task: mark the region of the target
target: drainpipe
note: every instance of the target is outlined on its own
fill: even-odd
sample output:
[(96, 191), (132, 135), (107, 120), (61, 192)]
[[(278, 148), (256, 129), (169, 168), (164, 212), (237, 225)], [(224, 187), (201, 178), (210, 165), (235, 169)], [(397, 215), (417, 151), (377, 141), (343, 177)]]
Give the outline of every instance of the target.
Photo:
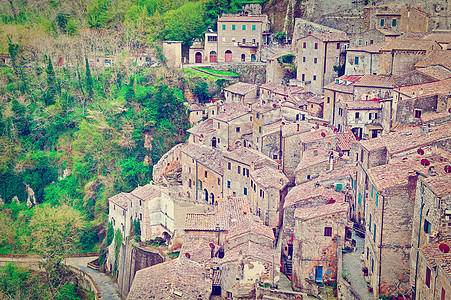
[(383, 229), (384, 221), (383, 223), (384, 217), (385, 198), (386, 197), (381, 195), (382, 197), (382, 213), (381, 217), (380, 240), (380, 248), (379, 267), (379, 276), (378, 293), (380, 296), (381, 280), (381, 275), (382, 249), (382, 237)]
[(323, 72), (322, 81), (321, 94), (323, 91), (324, 83), (325, 79), (326, 69), (326, 65), (327, 59), (326, 61), (327, 55), (327, 42), (325, 42), (325, 46), (324, 59), (324, 63)]
[(195, 177), (196, 183), (196, 189), (195, 187), (196, 193), (196, 200), (198, 200), (198, 173), (197, 158), (196, 161), (195, 167), (196, 171), (196, 175)]

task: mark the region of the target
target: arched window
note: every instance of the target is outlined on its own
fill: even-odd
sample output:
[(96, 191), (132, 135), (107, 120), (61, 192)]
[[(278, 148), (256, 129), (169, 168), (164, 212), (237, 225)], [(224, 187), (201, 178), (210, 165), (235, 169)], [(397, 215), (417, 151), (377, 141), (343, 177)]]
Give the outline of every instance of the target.
[(232, 62), (232, 52), (229, 50), (228, 49), (225, 53), (225, 62)]
[(251, 60), (252, 62), (256, 61), (256, 57), (255, 54), (251, 54)]
[(247, 55), (243, 54), (241, 56), (241, 62), (245, 62), (246, 58), (246, 56)]
[(213, 63), (217, 62), (217, 53), (215, 51), (211, 51), (210, 54), (210, 62)]

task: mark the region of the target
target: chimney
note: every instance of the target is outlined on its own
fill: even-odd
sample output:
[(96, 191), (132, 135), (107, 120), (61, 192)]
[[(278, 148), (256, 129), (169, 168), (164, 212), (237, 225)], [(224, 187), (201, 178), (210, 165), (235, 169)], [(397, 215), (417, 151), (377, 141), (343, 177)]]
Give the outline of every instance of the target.
[(428, 174), (429, 178), (431, 176), (436, 176), (437, 174), (435, 170), (434, 166), (430, 166), (428, 170)]

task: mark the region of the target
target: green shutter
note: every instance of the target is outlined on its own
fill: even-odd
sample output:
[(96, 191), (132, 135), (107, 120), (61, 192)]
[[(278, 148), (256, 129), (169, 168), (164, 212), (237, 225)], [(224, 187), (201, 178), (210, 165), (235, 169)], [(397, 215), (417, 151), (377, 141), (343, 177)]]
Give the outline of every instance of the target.
[(226, 30), (226, 25), (224, 23), (222, 26), (222, 30)]
[(232, 30), (235, 30), (236, 28), (235, 24), (232, 25)]
[(396, 23), (398, 23), (396, 21), (398, 20), (394, 19), (392, 21), (392, 27), (396, 27)]
[(336, 191), (342, 191), (342, 184), (336, 184)]
[(384, 26), (384, 19), (381, 19), (380, 26)]
[(252, 30), (255, 31), (256, 29), (256, 25), (252, 25)]
[(369, 230), (371, 233), (371, 226), (372, 216), (370, 213), (369, 218)]
[(373, 195), (374, 185), (372, 185), (371, 190), (371, 198), (373, 198)]
[(376, 197), (375, 204), (377, 208), (378, 205), (378, 193), (376, 193)]
[(358, 204), (361, 204), (361, 195), (359, 192), (358, 199)]
[(246, 29), (246, 25), (242, 25), (242, 30), (245, 31)]

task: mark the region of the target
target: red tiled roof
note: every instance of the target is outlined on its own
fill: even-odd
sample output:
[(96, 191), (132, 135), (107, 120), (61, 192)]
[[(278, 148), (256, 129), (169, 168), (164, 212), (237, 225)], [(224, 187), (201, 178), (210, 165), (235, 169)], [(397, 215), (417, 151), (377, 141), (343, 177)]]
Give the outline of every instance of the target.
[(314, 182), (310, 181), (303, 184), (295, 186), (287, 195), (285, 199), (284, 208), (286, 208), (309, 199), (314, 198), (321, 197), (326, 202), (332, 198), (338, 202), (344, 202), (344, 194), (331, 189), (328, 189), (322, 186), (315, 186)]
[(397, 91), (412, 98), (420, 96), (424, 97), (428, 95), (443, 94), (447, 94), (451, 92), (451, 78), (444, 80), (414, 85), (395, 88), (395, 91)]
[(354, 84), (355, 86), (376, 87), (393, 88), (394, 84), (394, 80), (392, 76), (377, 75), (369, 74), (365, 74), (363, 77)]
[(263, 236), (274, 241), (275, 239), (273, 231), (270, 227), (263, 224), (259, 221), (252, 220), (251, 218), (246, 218), (248, 219), (243, 220), (228, 230), (226, 239), (228, 240), (246, 233), (254, 233), (259, 236)]
[(448, 195), (451, 194), (451, 173), (446, 173), (448, 174), (444, 174), (441, 176), (434, 176), (427, 178), (423, 179), (424, 183), (439, 197), (443, 197)]
[(384, 41), (383, 43), (379, 43), (373, 44), (357, 47), (352, 48), (348, 48), (347, 51), (365, 52), (370, 53), (379, 53), (379, 50), (384, 47), (386, 43)]
[(341, 150), (342, 151), (350, 151), (350, 146), (352, 142), (356, 142), (356, 140), (355, 135), (349, 132), (343, 133), (345, 132), (341, 133), (337, 133), (337, 148)]
[(342, 33), (313, 33), (310, 35), (324, 42), (331, 42), (348, 41), (350, 40), (349, 37)]
[(446, 119), (451, 120), (450, 116), (451, 116), (449, 112), (445, 111), (443, 112), (435, 112), (425, 113), (421, 115), (421, 120), (423, 124), (425, 124), (433, 122), (438, 120), (442, 120)]
[[(278, 132), (280, 133), (281, 128), (281, 124), (283, 121), (284, 125), (282, 125), (282, 131), (283, 137), (290, 136), (296, 134), (300, 134), (304, 132), (311, 131), (314, 127), (312, 124), (305, 121), (300, 121), (296, 123), (293, 123), (283, 119), (263, 126), (262, 131), (262, 135), (265, 136)], [(298, 128), (298, 124), (299, 126), (299, 131)]]
[(221, 175), (225, 174), (224, 173), (224, 158), (223, 153), (219, 150), (215, 148), (193, 144), (187, 144), (182, 148), (182, 152), (196, 160), (203, 165), (208, 168)]
[(253, 90), (257, 90), (257, 85), (255, 84), (251, 84), (242, 82), (238, 82), (236, 83), (224, 88), (224, 91), (228, 91), (232, 93), (241, 95), (245, 95), (253, 91)]
[(434, 41), (427, 40), (421, 39), (410, 39), (396, 38), (391, 41), (386, 43), (380, 50), (382, 52), (386, 51), (399, 50), (423, 51), (425, 51), (431, 49), (435, 47), (437, 49), (441, 49), (441, 47)]
[[(330, 139), (330, 138), (335, 136), (335, 134), (330, 128), (324, 127), (320, 127), (320, 129), (308, 132), (302, 133), (300, 137), (302, 143), (308, 143), (321, 140), (322, 139)], [(323, 138), (322, 133), (326, 134)]]
[(218, 110), (218, 114), (216, 116), (212, 116), (213, 119), (222, 120), (220, 121), (228, 122), (237, 118), (251, 113), (249, 109), (247, 107), (240, 103), (224, 103), (224, 104), (220, 106)]
[(127, 197), (126, 193), (120, 192), (122, 193), (120, 193), (109, 198), (108, 197), (109, 202), (111, 202), (117, 205), (126, 210), (128, 209), (128, 204), (130, 201), (131, 200)]
[(209, 118), (209, 119), (203, 121), (194, 126), (187, 131), (192, 134), (194, 134), (193, 135), (206, 137), (211, 134), (215, 132), (216, 130), (213, 125), (213, 119)]
[(418, 62), (415, 66), (415, 68), (431, 66), (438, 65), (440, 65), (446, 68), (451, 71), (451, 51), (447, 50), (442, 50), (434, 49), (428, 56), (421, 61)]
[(139, 186), (131, 192), (129, 193), (136, 197), (144, 201), (147, 201), (152, 199), (161, 195), (161, 191), (160, 187), (150, 184), (148, 184), (144, 186)]
[(274, 267), (280, 267), (280, 260), (278, 254), (274, 248), (266, 246), (250, 241), (246, 242), (226, 251), (224, 258), (219, 261), (221, 265), (229, 263), (238, 261), (242, 258), (246, 258), (249, 257), (272, 263), (274, 262)]
[(187, 230), (192, 230), (211, 231), (215, 231), (217, 226), (215, 214), (211, 213), (189, 213), (186, 215), (184, 229)]
[(250, 176), (256, 183), (265, 188), (274, 188), (278, 190), (282, 190), (288, 185), (289, 181), (285, 174), (281, 171), (267, 166), (264, 167), (250, 172)]
[(244, 164), (250, 165), (253, 162), (263, 161), (265, 160), (270, 161), (275, 163), (273, 164), (277, 164), (277, 163), (267, 156), (260, 152), (256, 150), (245, 147), (240, 147), (230, 152), (225, 153), (225, 157), (240, 162)]
[(401, 35), (401, 34), (392, 30), (381, 28), (376, 28), (376, 30), (377, 30), (381, 33), (386, 36), (397, 36)]
[(377, 101), (360, 100), (356, 100), (358, 101), (340, 101), (340, 102), (346, 109), (351, 110), (375, 110), (382, 109)]
[(439, 245), (444, 244), (451, 248), (451, 240), (448, 238), (447, 240), (443, 240), (432, 244), (427, 244), (420, 248), (419, 250), (423, 257), (424, 257), (431, 267), (436, 267), (434, 266), (440, 265), (442, 270), (448, 275), (446, 276), (451, 277), (451, 251), (446, 253), (440, 251)]
[[(349, 203), (343, 202), (334, 202), (336, 203), (320, 205), (315, 206), (299, 207), (295, 209), (295, 218), (303, 221), (329, 215), (345, 212), (349, 211)], [(347, 220), (347, 216), (343, 218)]]
[(439, 80), (443, 80), (446, 79), (451, 78), (451, 70), (449, 70), (442, 66), (436, 65), (434, 66), (429, 66), (425, 68), (417, 68), (417, 72), (418, 71), (425, 74), (429, 76), (431, 76)]

